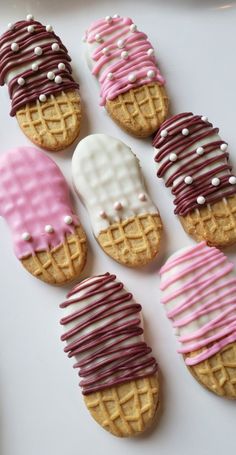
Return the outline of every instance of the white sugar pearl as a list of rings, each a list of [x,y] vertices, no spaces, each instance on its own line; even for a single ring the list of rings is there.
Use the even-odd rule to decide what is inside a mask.
[[[116,203],[115,201],[114,208],[114,209],[118,211],[122,209],[122,207],[123,207],[121,202],[117,201]]]
[[[30,25],[27,27],[27,31],[30,33],[33,33],[35,29],[34,25]]]
[[[231,176],[229,179],[229,183],[233,185],[235,185],[236,183],[236,177],[235,176]]]
[[[43,51],[41,47],[37,46],[36,48],[35,46],[34,53],[38,56],[42,55]]]
[[[24,232],[22,235],[22,239],[25,241],[29,241],[31,238],[31,236],[29,232]]]
[[[137,77],[135,73],[130,73],[128,76],[128,78],[129,82],[134,83],[136,81]]]
[[[112,22],[112,16],[109,16],[109,15],[105,17],[105,20],[108,22]]]
[[[49,233],[53,233],[54,232],[54,228],[50,225],[45,225],[45,229],[44,227],[45,232]]]
[[[147,198],[145,194],[144,193],[140,193],[138,196],[139,200],[143,202],[147,200]]]
[[[71,216],[68,215],[64,217],[64,222],[69,225],[72,224],[73,220]]]
[[[31,68],[33,71],[37,71],[38,69],[38,64],[37,63],[33,63],[31,67]]]
[[[214,186],[219,186],[220,184],[220,179],[216,177],[211,180],[211,184]]]
[[[10,23],[8,23],[8,27],[7,25],[8,30],[13,30],[14,28],[14,24]]]
[[[55,79],[55,75],[53,71],[49,71],[47,74],[47,78],[50,80],[51,80]]]
[[[153,70],[148,70],[147,72],[147,76],[150,78],[154,78],[155,76],[155,71]]]
[[[99,43],[102,42],[103,40],[100,34],[98,32],[95,36],[96,43],[97,42]]]
[[[25,83],[25,79],[23,77],[19,77],[17,80],[18,85],[23,86]]]
[[[56,81],[54,82],[58,84],[62,83],[62,77],[59,75],[57,75],[54,80]]]
[[[205,197],[203,196],[198,196],[197,198],[197,202],[200,206],[201,205],[205,204]]]
[[[196,149],[196,153],[199,155],[203,155],[204,154],[204,150],[203,147],[199,147]]]
[[[62,62],[58,64],[58,69],[61,70],[65,70],[66,67],[64,63]]]
[[[57,51],[61,48],[59,48],[59,44],[57,43],[53,43],[51,47],[53,51]]]
[[[53,30],[53,29],[52,25],[48,24],[47,23],[46,27],[45,27],[47,32],[52,32]]]
[[[148,56],[153,56],[154,54],[154,50],[155,49],[151,48],[150,49],[149,48],[147,52]]]
[[[13,52],[17,52],[19,50],[19,46],[17,42],[16,44],[15,42],[11,44],[11,49]]]
[[[170,153],[169,158],[170,161],[173,162],[177,160],[177,155],[174,153]]]
[[[114,13],[113,18],[116,18],[114,19],[121,17],[117,14],[115,14]]]
[[[111,72],[109,72],[107,76],[108,79],[111,80],[114,78],[114,74]]]
[[[163,138],[167,137],[168,133],[169,132],[165,129],[161,131],[160,136]]]
[[[186,176],[184,180],[184,182],[188,185],[192,184],[193,180],[194,179],[190,176]]]
[[[133,24],[131,24],[130,27],[130,31],[133,32],[137,31],[137,25]]]
[[[185,129],[182,129],[182,135],[186,136],[189,135],[189,130],[187,128],[183,128]]]
[[[117,47],[121,49],[122,47],[123,49],[125,45],[125,41],[123,39],[119,39],[117,42]]]
[[[104,219],[107,218],[107,215],[105,211],[103,210],[99,212],[99,216]]]
[[[26,17],[26,20],[29,21],[34,20],[34,16],[32,14],[28,14]]]
[[[129,54],[128,53],[127,51],[122,51],[121,54],[121,58],[124,59],[128,59]]]
[[[46,100],[47,99],[45,94],[40,94],[39,97],[39,101],[41,102],[45,102]]]
[[[203,122],[207,122],[208,121],[208,117],[204,116],[202,116],[201,119]]]
[[[220,148],[222,151],[226,151],[228,147],[229,146],[225,143],[226,144],[221,144]]]
[[[104,47],[102,51],[102,52],[104,55],[108,55],[109,53],[109,49],[106,47]]]

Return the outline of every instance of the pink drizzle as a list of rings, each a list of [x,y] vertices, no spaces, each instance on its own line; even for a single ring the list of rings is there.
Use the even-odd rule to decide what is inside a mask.
[[[38,150],[32,147],[21,147],[11,150],[4,154],[0,158],[0,215],[5,218],[11,230],[14,244],[15,253],[18,258],[22,258],[40,251],[44,251],[61,244],[65,239],[65,235],[74,233],[74,226],[78,224],[78,218],[72,211],[69,195],[69,189],[63,175],[54,161]],[[54,233],[45,233],[45,225],[50,225],[54,228]],[[22,234],[27,231],[31,236],[31,240],[27,241],[22,239]],[[72,217],[72,224],[69,225],[65,223],[64,218],[68,215]]]
[[[116,281],[116,275],[106,274],[86,279],[73,288],[67,296],[67,300],[60,305],[61,309],[71,306],[71,313],[60,321],[62,325],[73,324],[65,334],[61,337],[62,341],[68,341],[65,349],[69,357],[77,356],[77,361],[73,368],[80,368],[79,375],[82,379],[80,383],[84,395],[118,384],[153,374],[157,371],[157,363],[151,355],[151,350],[142,339],[143,330],[140,324],[141,305],[134,302],[132,294],[125,290],[122,283]],[[81,309],[73,310],[73,305],[81,303]],[[133,337],[140,337],[140,341],[135,341]],[[99,327],[94,327],[95,323],[100,323]]]
[[[92,58],[95,63],[91,74],[98,76],[101,87],[101,105],[105,105],[107,98],[111,100],[115,98],[120,94],[126,92],[132,88],[141,86],[149,83],[153,81],[163,85],[165,81],[161,74],[154,56],[148,56],[147,51],[153,47],[145,34],[139,31],[131,32],[130,27],[134,22],[129,18],[123,18],[117,17],[108,22],[104,19],[98,20],[91,25],[86,33],[87,43],[93,43],[97,42],[95,37],[98,33],[103,41],[99,43],[92,55]],[[122,48],[118,48],[117,43],[118,39],[124,39],[126,45]],[[136,81],[131,83],[128,79],[129,73],[134,73],[136,77]],[[121,58],[121,52],[126,51],[129,53],[128,59]],[[147,72],[151,70],[156,74],[151,78],[147,76]],[[109,54],[104,56],[103,51],[104,47],[108,49]],[[111,80],[107,77],[109,73],[113,73],[113,79]]]
[[[236,277],[232,275],[233,264],[229,262],[224,254],[215,248],[208,247],[204,241],[195,246],[190,248],[174,257],[169,259],[165,265],[161,268],[161,290],[170,292],[162,298],[162,303],[167,304],[175,304],[167,313],[168,318],[171,319],[174,327],[182,329],[192,322],[199,322],[199,328],[189,327],[189,332],[179,337],[179,340],[182,345],[178,352],[186,355],[199,349],[204,348],[203,352],[191,358],[187,356],[185,361],[187,365],[195,365],[207,359],[229,344],[236,341]],[[175,283],[175,290],[168,290]],[[208,318],[205,321],[201,318]],[[170,278],[167,277],[171,274]]]

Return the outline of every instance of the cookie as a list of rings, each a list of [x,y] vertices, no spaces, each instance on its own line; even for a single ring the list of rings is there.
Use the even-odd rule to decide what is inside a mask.
[[[120,127],[137,137],[147,137],[154,133],[167,116],[168,106],[168,100],[164,86],[165,81],[158,68],[154,50],[146,35],[140,31],[130,18],[114,15],[93,22],[86,32],[84,39],[87,44],[87,55],[88,63],[93,75],[98,78],[100,85],[101,106],[104,106],[111,117]]]
[[[7,84],[11,103],[10,116],[16,116],[19,126],[28,138],[35,144],[49,151],[59,151],[70,145],[78,136],[80,130],[81,112],[80,97],[78,91],[79,85],[73,80],[70,59],[66,48],[62,43],[59,37],[55,34],[51,25],[43,25],[34,19],[32,15],[27,15],[26,20],[19,21],[14,24],[8,24],[8,30],[0,37],[0,85]]]
[[[205,240],[209,245],[221,247],[227,246],[236,242],[236,178],[228,161],[227,143],[222,140],[218,133],[219,130],[212,125],[205,116],[194,115],[190,113],[183,113],[172,117],[162,124],[153,141],[156,152],[155,160],[158,164],[157,177],[163,177],[167,187],[171,187],[174,198],[175,209],[174,213],[178,215],[185,231],[198,241]]]
[[[162,301],[177,333],[181,346],[178,351],[184,356],[185,362],[193,376],[204,386],[211,391],[220,396],[236,400],[236,299],[235,295],[236,285],[236,277],[233,265],[221,251],[214,247],[208,247],[204,241],[195,246],[183,249],[171,256],[161,270],[161,279]]]
[[[6,219],[12,233],[15,254],[25,268],[34,276],[50,284],[62,285],[72,280],[78,276],[85,265],[87,249],[85,233],[77,217],[72,210],[69,195],[69,188],[58,166],[48,156],[32,147],[20,147],[11,150],[0,157],[0,215]]]
[[[159,402],[159,384],[157,363],[151,354],[151,348],[144,342],[141,311],[141,305],[136,303],[131,293],[127,291],[122,283],[117,280],[115,275],[108,273],[86,279],[73,288],[67,296],[67,300],[59,306],[65,311],[61,322],[65,331],[61,339],[67,343],[65,350],[69,357],[75,357],[76,361],[74,368],[79,368],[80,383],[85,403],[93,418],[106,430],[116,436],[123,437],[133,436],[142,433],[151,425],[155,416]]]
[[[159,250],[162,228],[162,224],[160,216],[145,188],[138,159],[132,152],[130,148],[118,139],[102,134],[93,134],[80,141],[74,153],[72,160],[72,171],[74,184],[89,213],[94,234],[104,252],[120,263],[132,267],[143,266],[155,257]]]

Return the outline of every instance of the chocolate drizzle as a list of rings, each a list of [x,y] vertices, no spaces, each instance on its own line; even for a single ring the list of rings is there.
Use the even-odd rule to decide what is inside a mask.
[[[125,290],[122,283],[116,281],[116,276],[107,273],[102,275],[85,280],[79,284],[67,295],[67,300],[59,306],[65,308],[69,307],[69,314],[60,320],[62,325],[70,324],[69,330],[60,338],[64,341],[68,341],[65,350],[70,358],[75,356],[77,360],[73,368],[80,368],[79,376],[83,378],[80,383],[84,395],[118,384],[153,374],[157,371],[157,363],[151,355],[151,348],[147,346],[142,337],[143,332],[139,315],[142,306],[134,302],[132,294]],[[72,309],[75,304],[77,309]]]
[[[36,101],[41,94],[49,95],[72,89],[78,89],[79,85],[73,80],[71,67],[69,62],[71,61],[66,48],[62,43],[59,37],[53,32],[47,31],[45,26],[35,20],[29,21],[20,21],[14,24],[14,28],[4,33],[0,39],[0,85],[8,84],[9,95],[12,101],[12,106],[10,114],[13,117],[19,109],[29,102]],[[48,79],[47,74],[49,71],[53,71],[55,77],[52,81]],[[17,43],[19,47],[18,51],[14,51],[10,48],[13,43]],[[42,51],[42,55],[35,55],[35,47],[40,47]],[[38,70],[31,69],[32,63],[38,63]],[[59,50],[52,50],[52,43],[58,44]],[[23,78],[25,82],[22,86],[18,84],[18,78]],[[12,71],[16,74],[7,82],[8,76]],[[56,83],[56,76],[60,76],[62,79],[60,83]],[[29,24],[33,27],[33,31],[29,33],[28,28]],[[58,64],[64,63],[64,69],[59,69]]]
[[[232,168],[228,162],[229,155],[225,150],[227,146],[218,135],[218,128],[213,128],[213,125],[204,117],[190,113],[184,113],[172,117],[163,123],[156,135],[153,141],[154,147],[158,149],[155,160],[159,165],[157,176],[165,178],[165,185],[168,187],[172,186],[172,193],[175,197],[174,202],[176,206],[175,213],[183,216],[194,209],[199,208],[198,197],[203,196],[206,204],[215,202],[232,195],[236,193],[236,186],[230,183],[229,179],[231,175]],[[211,183],[214,177],[219,178],[219,185],[215,186]],[[186,184],[184,180],[189,175],[192,179],[192,184]],[[176,159],[172,162],[169,155],[175,153]],[[199,153],[199,147],[203,148],[202,153]]]

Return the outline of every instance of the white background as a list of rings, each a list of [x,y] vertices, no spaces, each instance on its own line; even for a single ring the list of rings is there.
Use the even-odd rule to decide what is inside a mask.
[[[140,29],[147,32],[157,52],[161,69],[167,81],[172,113],[187,111],[208,116],[215,126],[219,126],[222,138],[230,143],[232,161],[236,166],[236,146],[235,123],[236,92],[235,88],[236,74],[235,49],[236,3],[213,0],[139,1],[45,0],[5,2],[0,1],[0,32],[6,31],[7,23],[22,19],[30,12],[42,23],[51,23],[68,48],[72,58],[75,75],[80,82],[83,105],[83,120],[80,138],[95,132],[107,133],[123,139],[140,158],[148,188],[161,213],[165,228],[160,257],[149,266],[141,270],[129,270],[117,264],[103,254],[92,235],[87,214],[76,196],[76,207],[89,238],[89,257],[82,277],[107,271],[115,272],[142,305],[146,324],[146,339],[152,346],[161,368],[161,394],[162,408],[160,420],[151,432],[137,439],[120,440],[103,431],[91,418],[83,402],[76,372],[64,353],[59,322],[62,311],[57,307],[65,298],[66,289],[50,287],[30,277],[13,254],[10,233],[4,220],[0,219],[0,290],[0,455],[119,455],[123,452],[132,455],[220,455],[225,452],[235,453],[235,403],[217,397],[203,389],[188,372],[181,357],[176,353],[177,343],[171,326],[160,303],[159,282],[159,268],[169,254],[181,247],[195,243],[184,233],[173,211],[171,192],[156,177],[150,140],[137,140],[122,132],[98,105],[98,87],[86,67],[81,39],[85,29],[93,19],[116,13],[132,17]],[[30,144],[17,126],[16,120],[9,117],[9,102],[6,87],[0,89],[0,154],[13,146]],[[60,165],[71,186],[71,150],[50,156]],[[235,260],[234,250],[230,248],[229,256]]]

